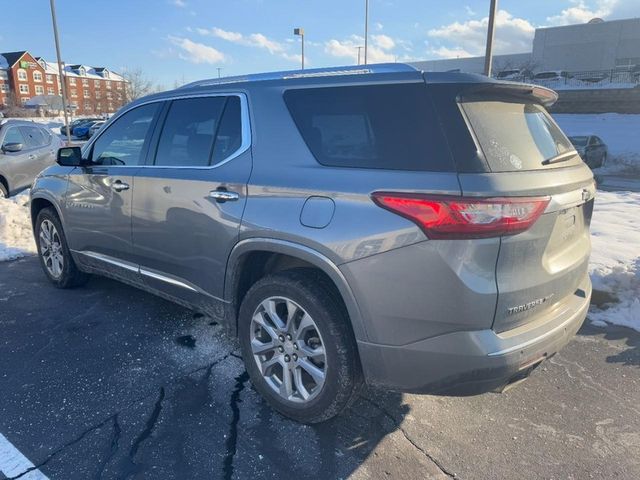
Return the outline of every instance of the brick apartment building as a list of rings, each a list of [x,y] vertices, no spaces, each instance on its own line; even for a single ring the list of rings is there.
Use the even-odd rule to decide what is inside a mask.
[[[0,53],[0,109],[23,106],[29,99],[39,96],[61,96],[62,92],[57,63],[47,61],[40,57],[35,57],[26,51]],[[68,104],[75,114],[101,114],[114,112],[126,102],[125,95],[126,82],[122,76],[103,67],[94,67],[79,64],[75,65],[65,65],[63,74],[66,84]]]

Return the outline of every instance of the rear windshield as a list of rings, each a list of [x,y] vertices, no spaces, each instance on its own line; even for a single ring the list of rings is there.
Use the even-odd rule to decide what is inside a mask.
[[[578,157],[565,159],[561,162],[546,162],[574,150],[573,146],[543,107],[537,104],[505,101],[492,101],[463,101],[462,105],[491,170],[497,172],[541,169],[547,166],[568,166],[568,164],[581,162]]]
[[[285,102],[305,142],[319,163],[327,166],[408,170],[455,171],[448,148],[432,105],[429,100],[425,83],[399,84],[317,88],[288,90],[284,95]]]
[[[573,145],[578,146],[585,146],[587,145],[588,137],[586,136],[575,136],[573,137],[569,137],[569,139]]]

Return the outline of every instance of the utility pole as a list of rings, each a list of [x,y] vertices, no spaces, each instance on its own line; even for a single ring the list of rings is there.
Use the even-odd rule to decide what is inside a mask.
[[[485,61],[484,72],[486,76],[491,76],[492,68],[492,57],[493,45],[495,26],[495,17],[497,12],[497,8],[498,0],[491,0],[490,10],[489,15],[487,36],[486,45]]]
[[[69,125],[67,109],[67,104],[66,83],[63,74],[63,64],[62,64],[57,25],[54,0],[50,0],[50,6],[53,26],[54,36],[57,58],[58,68],[62,92],[62,102],[64,114],[66,134],[67,134],[67,141],[69,145],[71,142],[71,133],[69,130]]]
[[[294,31],[294,35],[302,37],[301,38],[301,69],[304,70],[304,33],[305,35],[304,30],[303,28],[295,28]]]
[[[221,73],[222,67],[217,67],[218,78],[221,78]]]
[[[368,44],[368,29],[369,7],[369,0],[365,0],[365,26],[364,53],[364,62],[365,66],[367,64]]]
[[[361,54],[361,50],[365,47],[361,46],[357,46],[356,48],[358,53],[357,56],[357,65],[360,65]]]

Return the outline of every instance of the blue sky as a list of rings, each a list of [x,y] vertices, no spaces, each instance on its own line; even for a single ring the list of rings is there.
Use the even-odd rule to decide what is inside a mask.
[[[355,64],[358,45],[363,45],[364,0],[56,0],[63,56],[66,62],[105,66],[117,71],[127,68],[140,68],[155,82],[170,88],[174,83],[216,76],[218,66],[224,75],[299,68],[300,40],[292,35],[292,29],[299,26],[305,29],[306,64],[310,67]],[[370,62],[423,60],[482,54],[489,0],[370,0]],[[640,0],[500,0],[496,37],[496,53],[515,53],[529,50],[535,27],[582,23],[595,16],[611,19],[640,16]],[[0,51],[26,50],[53,60],[55,56],[48,0],[0,0]]]

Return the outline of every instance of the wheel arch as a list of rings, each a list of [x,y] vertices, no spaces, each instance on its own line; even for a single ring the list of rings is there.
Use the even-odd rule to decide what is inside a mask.
[[[343,302],[349,316],[354,336],[359,340],[366,340],[366,332],[361,314],[355,297],[346,279],[340,270],[330,259],[313,249],[303,245],[283,240],[264,238],[254,238],[241,241],[234,247],[227,262],[224,289],[224,297],[230,307],[229,314],[229,324],[237,333],[237,314],[242,297],[242,283],[248,268],[252,268],[248,260],[258,258],[267,265],[275,259],[274,255],[280,255],[280,264],[284,259],[291,267],[312,266],[321,271],[335,287]]]
[[[0,174],[0,185],[1,183],[4,187],[7,193],[7,195],[10,195],[10,190],[8,181],[4,175]]]
[[[32,226],[35,232],[35,223],[38,214],[42,209],[50,207],[54,208],[64,228],[63,217],[59,208],[56,202],[51,198],[45,194],[41,193],[36,194],[38,195],[32,195],[30,202],[30,210],[31,220]]]

